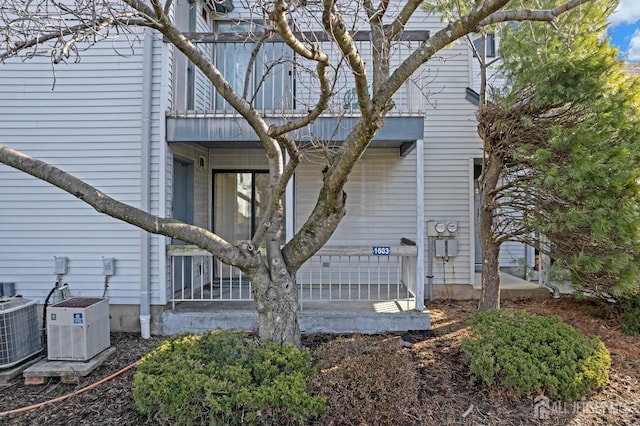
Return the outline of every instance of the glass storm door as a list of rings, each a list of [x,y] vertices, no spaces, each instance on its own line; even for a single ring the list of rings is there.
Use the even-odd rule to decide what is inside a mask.
[[[238,242],[251,240],[261,219],[267,198],[268,184],[268,174],[264,172],[214,172],[213,226],[214,232],[233,244]],[[230,268],[217,267],[215,272],[217,276],[229,277],[231,273]]]

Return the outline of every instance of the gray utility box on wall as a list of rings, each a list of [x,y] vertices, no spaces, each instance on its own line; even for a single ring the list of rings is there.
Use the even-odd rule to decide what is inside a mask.
[[[49,307],[47,311],[47,338],[48,360],[87,361],[110,346],[109,306],[108,299],[102,298],[71,298]]]

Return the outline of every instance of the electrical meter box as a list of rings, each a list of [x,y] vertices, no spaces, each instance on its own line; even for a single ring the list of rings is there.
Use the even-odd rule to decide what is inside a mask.
[[[109,305],[107,298],[72,298],[58,303],[47,309],[47,340],[48,360],[87,361],[110,346]]]

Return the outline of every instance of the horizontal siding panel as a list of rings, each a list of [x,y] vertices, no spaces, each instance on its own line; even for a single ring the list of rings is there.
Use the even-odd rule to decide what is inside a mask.
[[[397,150],[376,149],[367,151],[350,176],[345,188],[347,195],[346,215],[327,245],[352,245],[399,244],[401,237],[411,238],[415,236],[416,181],[415,168],[415,157],[400,159]],[[297,212],[296,227],[301,226],[316,200],[321,180],[322,165],[304,164],[296,175],[296,184]]]
[[[125,99],[124,93],[128,93],[136,98],[140,98],[139,87],[143,79],[137,73],[132,77],[123,78],[120,74],[117,80],[103,80],[101,85],[92,86],[83,80],[68,80],[58,81],[54,88],[49,82],[43,82],[41,78],[35,78],[27,82],[22,78],[18,84],[10,84],[8,79],[4,79],[0,80],[0,90],[10,96],[15,96],[21,94],[26,97],[30,97],[45,99],[58,98],[64,100],[85,100],[88,98],[87,93],[91,93],[91,97],[95,100],[111,99],[116,98]],[[15,70],[16,75],[18,72],[22,77],[24,72],[20,70]],[[91,86],[91,92],[87,91],[87,86]],[[128,78],[131,82],[126,82]],[[8,73],[5,68],[2,69]]]
[[[93,148],[98,148],[100,144],[106,141],[114,145],[113,155],[118,155],[117,145],[122,144],[129,149],[132,147],[131,132],[126,130],[132,130],[135,128],[130,128],[117,129],[109,128],[109,136],[103,136],[103,140],[97,140],[97,135],[84,129],[76,129],[73,133],[70,128],[65,130],[64,141],[70,145],[66,146],[59,145],[59,152],[72,151],[82,148],[91,147],[92,151],[87,151],[87,158],[94,158],[102,155],[93,153]],[[42,150],[52,146],[50,142],[33,143],[33,135],[17,134],[13,133],[4,137],[3,144],[10,146],[17,143],[24,147],[27,143],[35,150]],[[93,139],[86,138],[91,135]],[[99,130],[99,127],[94,128]]]
[[[32,61],[3,63],[0,87],[0,143],[47,161],[90,183],[114,198],[134,205],[140,203],[141,142],[142,70],[143,55],[121,58],[113,49],[110,42],[84,52],[80,63],[57,66],[54,80],[50,64],[41,58]],[[53,284],[53,256],[69,257],[69,272],[63,279],[69,283],[72,296],[99,296],[103,293],[102,257],[117,258],[116,275],[110,279],[109,295],[112,303],[138,303],[140,288],[140,231],[135,227],[100,214],[74,197],[52,186],[7,167],[0,166],[0,233],[3,243],[0,247],[0,279],[14,282],[24,296],[43,300]],[[125,42],[116,41],[116,46],[127,52]]]

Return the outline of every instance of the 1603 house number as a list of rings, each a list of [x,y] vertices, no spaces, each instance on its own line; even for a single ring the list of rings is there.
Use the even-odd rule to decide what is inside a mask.
[[[391,253],[391,248],[387,246],[375,246],[377,247],[373,247],[373,255],[378,256],[389,256]]]

